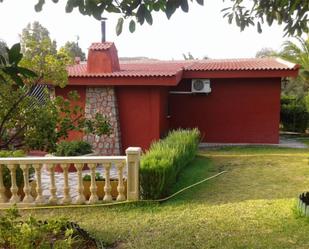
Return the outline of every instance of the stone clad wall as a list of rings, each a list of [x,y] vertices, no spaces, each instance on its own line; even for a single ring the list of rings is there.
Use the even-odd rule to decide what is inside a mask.
[[[112,132],[110,136],[104,136],[100,137],[93,135],[85,135],[84,140],[92,144],[93,148],[95,152],[101,155],[120,155],[121,148],[120,133],[119,119],[117,103],[115,92],[113,87],[87,87],[86,94],[85,117],[90,119],[95,117],[96,113],[100,113],[107,116],[113,128]]]

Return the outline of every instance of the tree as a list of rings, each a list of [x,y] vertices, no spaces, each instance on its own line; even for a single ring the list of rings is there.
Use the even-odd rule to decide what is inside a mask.
[[[21,65],[34,71],[42,77],[42,81],[46,83],[51,83],[56,85],[65,86],[67,82],[68,75],[67,74],[66,66],[73,63],[73,61],[69,54],[65,50],[57,51],[56,41],[52,40],[49,35],[49,31],[38,22],[33,22],[32,24],[28,24],[26,28],[22,30],[21,39],[21,50],[23,54],[23,58],[21,62]]]
[[[270,27],[274,21],[281,25],[282,23],[287,35],[300,35],[308,32],[308,22],[309,0],[276,0],[272,1],[266,0],[254,0],[250,1],[240,0],[228,0],[232,4],[222,10],[224,18],[227,18],[229,23],[235,22],[238,27],[242,30],[251,25],[256,25],[258,33],[262,32],[262,24],[266,22]],[[121,34],[124,19],[130,19],[129,30],[133,33],[137,22],[142,25],[146,22],[151,25],[153,22],[152,12],[164,12],[169,20],[178,8],[185,12],[189,12],[188,0],[163,0],[159,1],[153,0],[144,1],[138,0],[112,0],[108,1],[104,0],[92,0],[86,1],[66,0],[66,12],[71,12],[76,8],[84,15],[90,15],[99,20],[102,18],[102,14],[106,12],[111,13],[116,13],[120,15],[116,29],[117,34]],[[35,7],[35,11],[41,11],[46,0],[39,0]],[[198,4],[203,5],[205,0],[195,0]],[[51,0],[56,4],[59,0]]]
[[[6,50],[7,45],[6,42],[0,39],[0,55],[6,56],[7,51]]]
[[[191,53],[191,52],[186,53],[188,54],[183,53],[182,55],[183,55],[184,60],[199,60],[199,59],[198,57],[194,57]],[[200,59],[205,60],[211,59],[207,56],[208,55],[204,56]]]
[[[276,55],[286,60],[300,65],[299,76],[295,79],[288,79],[283,87],[283,93],[291,95],[291,94],[299,97],[303,97],[307,92],[309,88],[309,38],[304,39],[300,37],[295,37],[294,40],[286,41],[283,44],[281,51]]]
[[[273,49],[271,48],[262,48],[261,50],[257,52],[255,57],[257,58],[261,58],[276,57],[278,53]]]
[[[59,49],[65,51],[69,54],[73,61],[76,57],[78,57],[83,61],[87,60],[85,54],[79,46],[78,42],[68,42],[70,41],[66,42],[64,46]]]
[[[8,60],[0,54],[0,150],[3,149],[22,147],[29,149],[38,149],[50,151],[55,150],[56,143],[61,139],[65,139],[68,135],[69,131],[76,130],[99,135],[109,134],[111,127],[106,117],[97,113],[95,118],[90,120],[84,118],[82,108],[78,106],[72,105],[71,100],[75,100],[79,97],[73,91],[67,100],[61,97],[49,98],[48,92],[42,104],[33,92],[33,91],[42,80],[42,76],[39,76],[34,72],[24,67],[20,67],[19,64],[23,59],[23,55],[19,44],[15,44],[11,49],[6,48],[8,56]]]

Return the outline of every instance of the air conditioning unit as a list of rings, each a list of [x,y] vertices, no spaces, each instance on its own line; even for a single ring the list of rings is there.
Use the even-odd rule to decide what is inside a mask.
[[[209,93],[211,92],[210,81],[209,79],[192,79],[191,92],[194,93]]]

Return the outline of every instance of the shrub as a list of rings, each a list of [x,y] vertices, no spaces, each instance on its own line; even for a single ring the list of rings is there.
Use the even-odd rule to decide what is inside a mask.
[[[142,156],[141,161],[140,175],[141,187],[141,194],[143,199],[156,199],[168,195],[169,191],[176,181],[180,171],[194,159],[197,150],[200,137],[200,133],[197,128],[190,130],[178,130],[170,132],[166,138],[153,143],[147,153]]]
[[[306,106],[306,102],[304,98],[298,98],[294,96],[287,96],[285,95],[281,97],[281,111],[280,115],[281,123],[283,126],[283,130],[287,131],[300,132],[302,133],[306,131],[308,124],[309,118],[309,114]]]
[[[91,153],[92,151],[92,147],[88,142],[82,141],[62,141],[57,145],[56,152],[56,156],[79,156]]]
[[[96,172],[95,180],[98,181],[103,181],[104,179],[99,172]],[[89,174],[85,174],[83,177],[83,181],[91,181],[91,175]]]
[[[42,222],[31,216],[26,219],[22,219],[16,208],[13,208],[8,210],[0,216],[0,248],[13,249],[19,248],[28,249],[50,248],[59,249],[84,248],[86,249],[97,248],[96,242],[87,232],[80,228],[77,224],[69,222],[64,219],[52,219]]]
[[[12,151],[4,150],[0,150],[0,157],[21,157],[25,156],[25,155],[24,151],[20,150]],[[3,178],[4,186],[7,188],[11,187],[11,181],[10,170],[6,167],[2,167]],[[16,171],[16,177],[17,185],[18,187],[22,187],[24,182],[23,177],[22,169],[19,166]],[[32,167],[30,169],[30,174],[33,174],[34,171]]]

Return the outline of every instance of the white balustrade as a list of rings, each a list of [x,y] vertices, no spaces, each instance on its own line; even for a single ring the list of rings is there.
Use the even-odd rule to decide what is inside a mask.
[[[63,157],[29,157],[7,158],[0,158],[0,207],[10,207],[15,204],[19,207],[23,207],[45,205],[55,205],[94,204],[100,202],[122,201],[129,200],[139,200],[139,164],[141,149],[132,147],[126,150],[126,156],[95,156]],[[102,200],[98,195],[98,186],[96,180],[96,174],[99,166],[103,166],[105,184],[103,189],[105,194]],[[86,163],[89,167],[91,180],[89,201],[85,196],[85,189],[83,181],[83,168]],[[116,167],[118,182],[116,187],[117,195],[113,194],[111,180],[111,171],[112,167]],[[49,173],[49,189],[43,189],[42,174],[43,169]],[[60,165],[63,171],[61,175],[63,179],[63,186],[57,186],[57,177],[59,177],[59,173],[55,174],[55,166]],[[9,187],[5,185],[3,172],[6,166],[10,173],[11,184]],[[22,170],[23,186],[18,186],[16,174],[19,167]],[[76,169],[76,174],[70,174],[69,169],[70,165],[74,165]],[[35,173],[35,178],[32,180],[29,172],[32,167]],[[124,181],[124,173],[125,169],[127,173],[127,181]],[[76,191],[76,196],[71,196],[71,191]],[[74,176],[74,185],[70,185],[70,182]],[[42,194],[48,191],[48,197]],[[125,187],[127,187],[127,192],[125,195]],[[6,196],[9,191],[10,196]]]

